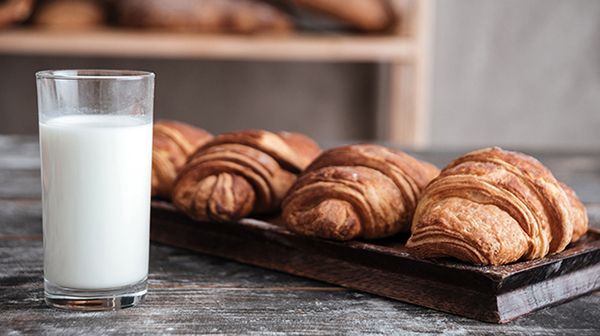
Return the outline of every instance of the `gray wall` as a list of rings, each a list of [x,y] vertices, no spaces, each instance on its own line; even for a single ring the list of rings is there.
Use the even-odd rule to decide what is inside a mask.
[[[436,147],[479,147],[497,145],[509,148],[535,148],[600,149],[600,8],[600,0],[441,0],[436,2],[436,8],[431,105],[431,146]],[[26,57],[0,55],[0,134],[37,132],[34,71],[42,69],[77,68],[131,68],[156,71],[157,75],[156,117],[186,121],[218,133],[245,128],[283,129],[306,133],[320,142],[345,141],[353,139],[375,140],[378,91],[377,66],[373,64],[357,64],[165,60],[92,58]]]
[[[45,69],[84,68],[105,68],[151,70],[156,73],[155,119],[172,119],[187,122],[205,129],[215,134],[249,128],[264,129],[274,131],[286,130],[305,133],[320,142],[335,141],[341,139],[373,139],[375,135],[375,119],[373,115],[377,98],[375,64],[290,63],[284,62],[248,62],[197,60],[166,60],[5,56],[0,55],[0,134],[37,134],[37,109],[34,72]]]
[[[512,0],[506,1],[444,0],[437,2],[435,55],[431,134],[432,146],[473,147],[493,145],[544,148],[600,148],[600,0]]]

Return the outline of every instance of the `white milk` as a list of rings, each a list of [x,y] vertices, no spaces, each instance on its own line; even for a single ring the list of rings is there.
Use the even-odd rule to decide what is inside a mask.
[[[46,280],[61,287],[80,289],[101,289],[119,287],[139,282],[147,276],[148,267],[152,140],[152,125],[134,117],[101,115],[75,115],[54,118],[45,123],[40,123],[40,137],[42,164],[44,256],[44,272]]]

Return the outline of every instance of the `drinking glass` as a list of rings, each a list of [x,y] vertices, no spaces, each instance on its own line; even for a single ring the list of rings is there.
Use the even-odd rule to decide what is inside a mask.
[[[154,77],[151,72],[108,70],[61,70],[36,72],[41,155],[44,259],[44,286],[46,303],[53,307],[75,310],[113,310],[134,306],[144,301],[146,295],[149,253],[149,235]]]

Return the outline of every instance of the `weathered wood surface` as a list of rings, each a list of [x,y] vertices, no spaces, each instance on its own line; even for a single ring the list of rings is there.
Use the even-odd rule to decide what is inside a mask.
[[[275,225],[269,220],[262,221],[247,219],[236,222],[199,222],[191,219],[166,202],[154,202],[152,210],[151,240],[158,242],[210,254],[368,292],[489,322],[506,322],[544,307],[552,306],[600,289],[600,230],[593,228],[577,242],[569,245],[566,250],[558,254],[535,260],[499,266],[475,266],[450,259],[440,260],[423,260],[412,257],[404,245],[408,236],[400,235],[386,239],[368,242],[359,241],[339,242],[312,238],[290,232],[280,225]]]
[[[41,207],[39,181],[39,166],[36,137],[0,137],[0,334],[94,335],[99,334],[225,334],[314,335],[318,334],[381,335],[449,334],[456,335],[600,335],[600,292],[593,293],[555,307],[544,309],[506,324],[485,323],[390,299],[351,290],[304,278],[156,243],[151,244],[150,291],[146,302],[141,306],[116,312],[86,313],[65,312],[46,307],[43,301],[42,274]],[[571,162],[581,162],[581,166],[567,166],[559,156],[555,161],[560,173],[577,181],[582,176],[591,176],[590,183],[600,181],[600,155],[591,153]],[[597,228],[600,221],[600,208],[589,198],[582,197],[590,213],[590,218]],[[423,158],[431,155],[438,166],[447,163],[453,157],[446,153],[422,153]],[[18,184],[5,176],[21,176],[23,181]],[[600,197],[600,189],[590,190],[590,197]],[[565,161],[573,158],[565,153]]]
[[[37,199],[41,198],[41,184],[39,147],[37,137],[29,136],[0,136],[0,198],[33,198]]]

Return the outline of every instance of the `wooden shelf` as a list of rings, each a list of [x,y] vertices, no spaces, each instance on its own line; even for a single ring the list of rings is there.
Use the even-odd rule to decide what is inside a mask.
[[[206,58],[244,60],[272,60],[281,61],[392,62],[412,59],[417,51],[412,39],[394,36],[305,35],[307,34],[242,36],[238,35],[211,35],[140,31],[136,30],[114,29],[87,31],[59,31],[32,29],[18,29],[14,30],[0,31],[0,53],[9,54],[88,56],[194,59]]]
[[[389,95],[380,95],[376,120],[378,139],[413,148],[427,148],[429,141],[429,114],[428,99],[430,68],[430,40],[432,25],[433,2],[429,0],[390,0],[397,8],[402,18],[396,32],[389,36],[292,33],[287,35],[211,35],[134,30],[121,28],[86,31],[65,31],[22,28],[0,31],[0,54],[55,56],[158,58],[177,59],[201,59],[273,61],[369,62],[392,65],[390,68],[380,67],[378,87],[380,91],[388,91]]]

